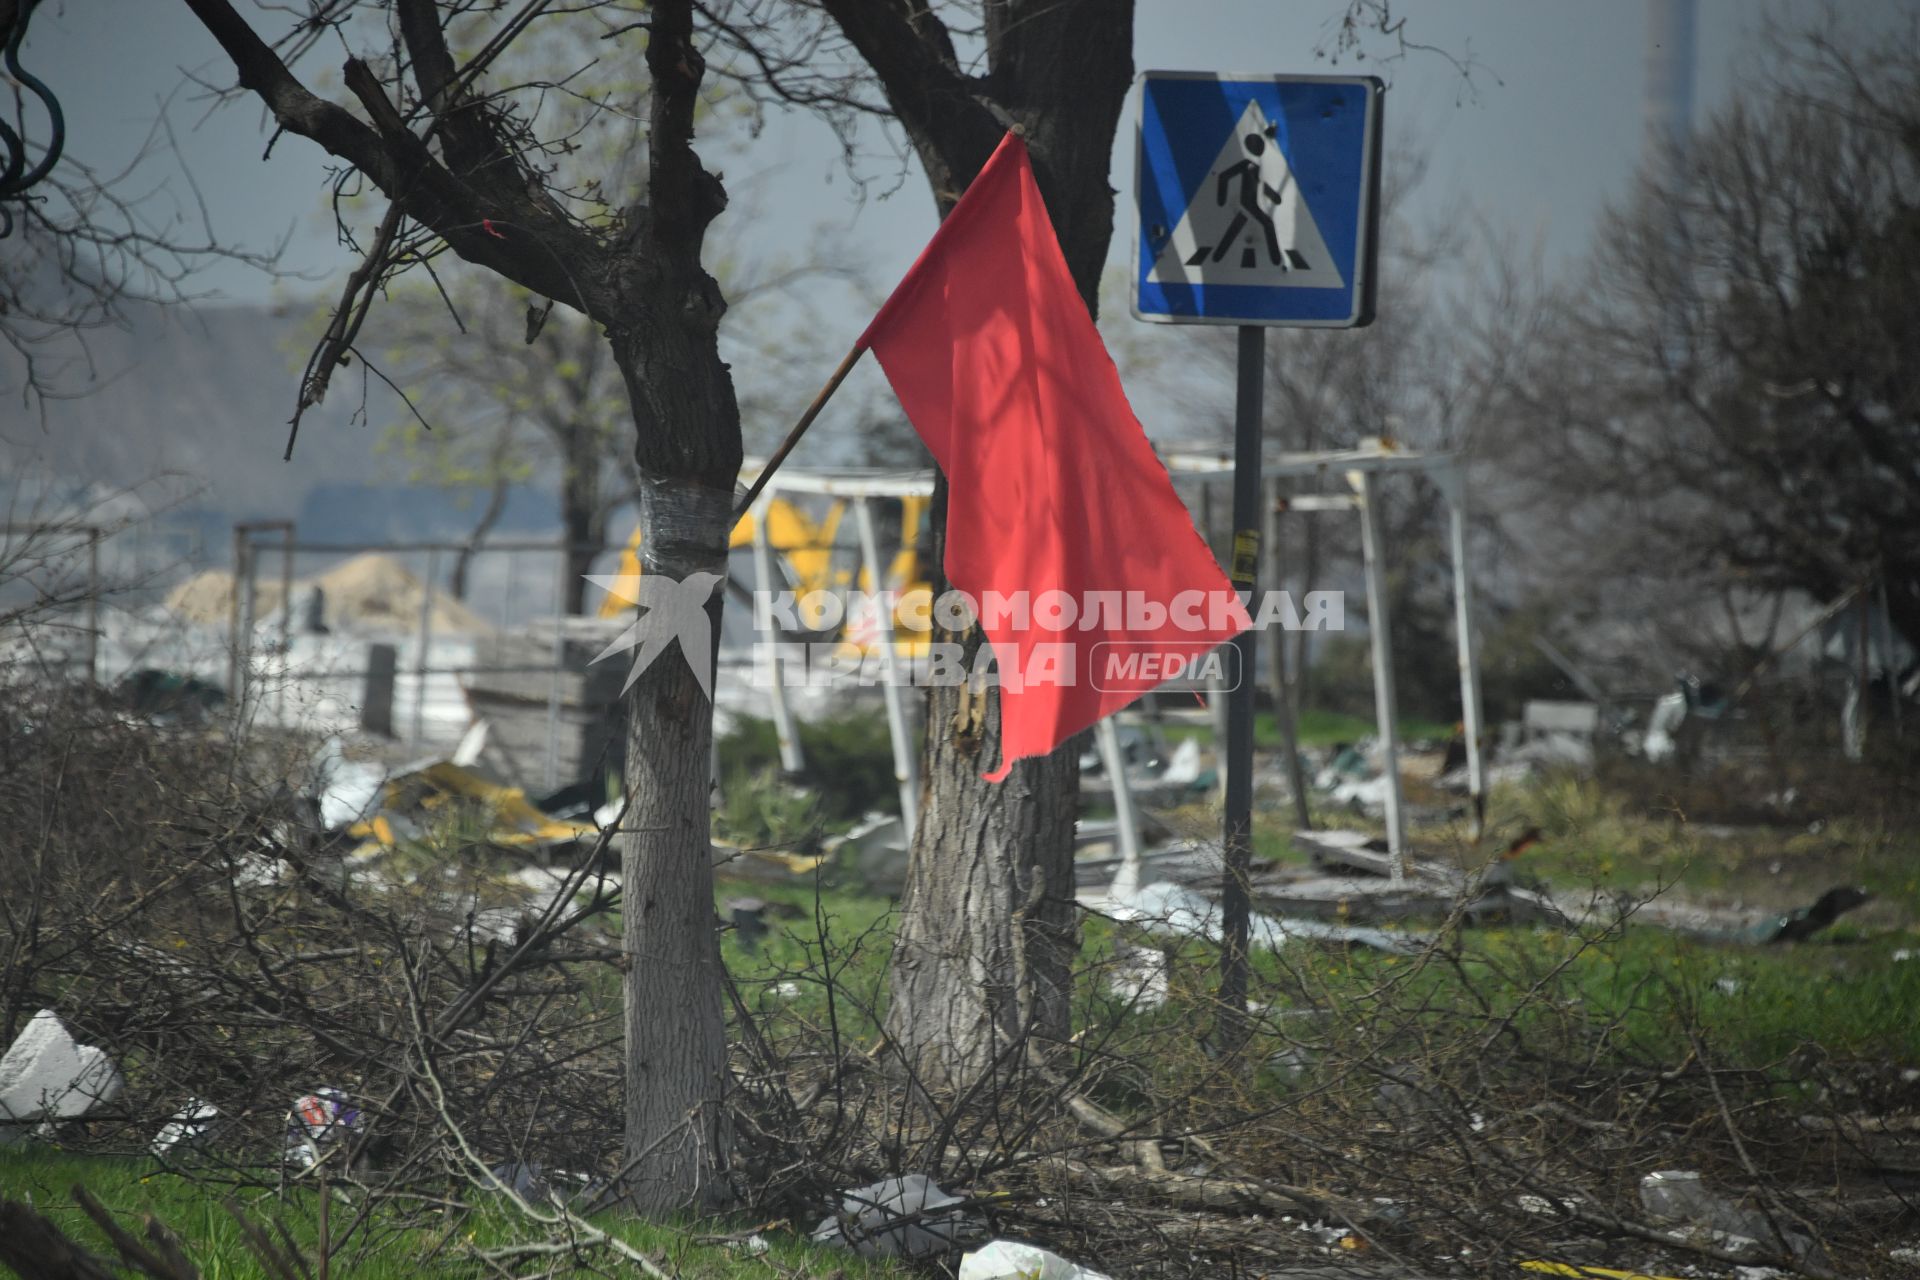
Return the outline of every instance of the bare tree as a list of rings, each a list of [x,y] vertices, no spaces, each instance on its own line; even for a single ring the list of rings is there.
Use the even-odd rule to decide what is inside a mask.
[[[818,111],[835,125],[851,162],[861,121],[877,119],[897,124],[944,217],[1010,127],[1022,133],[1066,260],[1090,312],[1097,313],[1099,282],[1113,231],[1112,144],[1133,71],[1131,0],[986,0],[982,3],[911,6],[888,0],[819,0],[801,12],[763,0],[742,0],[727,8],[719,32],[738,51],[741,82],[761,100]],[[999,752],[999,701],[993,690],[930,690],[922,809],[900,912],[887,1025],[923,1082],[965,1087],[1000,1067],[1022,1065],[1029,1040],[1059,1040],[1068,1033],[1068,967],[1075,943],[1072,841],[1077,808],[1077,748],[1070,743],[1046,759],[1022,761],[1002,784],[981,780]],[[1342,7],[1331,44],[1342,53],[1377,31],[1407,50],[1403,23],[1379,0],[1352,0]],[[935,565],[944,563],[945,478],[934,500]],[[956,637],[971,664],[983,640],[977,628]],[[894,182],[909,172],[904,153]]]
[[[1911,18],[1896,39],[1832,25],[1804,33],[1773,32],[1759,73],[1699,135],[1684,161],[1645,178],[1633,200],[1604,219],[1585,277],[1550,300],[1534,354],[1506,404],[1504,444],[1530,479],[1544,558],[1584,577],[1700,589],[1800,590],[1830,602],[1863,582],[1884,581],[1893,624],[1909,639],[1920,638],[1920,435],[1920,388],[1907,349],[1920,314],[1920,65]]]
[[[662,0],[637,21],[619,5],[562,6],[531,0],[503,19],[491,9],[421,0],[318,4],[277,47],[261,38],[227,0],[186,0],[232,61],[241,88],[260,99],[280,130],[311,140],[342,164],[341,190],[370,186],[390,201],[314,355],[300,401],[317,402],[335,368],[354,356],[368,309],[394,275],[448,250],[534,294],[581,313],[603,329],[630,401],[648,570],[678,581],[723,563],[741,447],[738,409],[716,337],[725,302],[700,261],[706,228],[726,205],[722,183],[702,166],[691,145],[704,68],[690,0]],[[632,694],[624,857],[626,982],[628,1198],[654,1213],[726,1201],[730,1136],[719,952],[714,931],[708,821],[711,704],[689,664],[670,655],[641,673]],[[608,196],[566,173],[567,138],[544,132],[538,106],[546,93],[575,93],[634,116],[642,107],[618,97],[638,76],[583,67],[564,84],[506,76],[501,55],[559,22],[596,23],[604,59],[625,60],[645,40],[649,139],[644,197]],[[345,59],[344,80],[362,115],[315,94],[296,74],[291,61],[323,44],[362,45],[375,40],[379,52]]]
[[[69,151],[60,89],[32,74],[28,26],[40,0],[0,0],[0,52],[4,52],[15,111],[12,124],[0,118],[0,300],[0,391],[17,396],[23,407],[44,414],[47,400],[81,395],[99,374],[86,341],[86,332],[122,322],[130,303],[189,303],[192,274],[213,259],[239,260],[269,270],[278,254],[241,249],[217,234],[196,190],[190,203],[149,178],[147,160],[174,150],[171,126],[163,112],[133,160],[118,172],[102,172]]]
[[[484,489],[489,495],[471,540],[476,547],[503,509],[507,486],[530,479],[543,458],[557,459],[560,521],[568,548],[565,607],[569,613],[582,613],[592,562],[607,540],[609,520],[618,506],[637,497],[638,478],[618,427],[626,396],[606,343],[588,319],[575,313],[548,314],[552,305],[517,288],[462,274],[448,292],[463,323],[457,332],[447,322],[446,307],[436,291],[410,290],[400,311],[399,332],[389,340],[393,361],[425,419],[405,416],[388,437],[433,482]],[[456,581],[465,568],[465,554],[456,567]]]

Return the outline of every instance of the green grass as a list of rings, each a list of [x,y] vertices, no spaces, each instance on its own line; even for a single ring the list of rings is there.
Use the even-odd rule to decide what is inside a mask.
[[[1560,775],[1494,791],[1489,810],[1490,829],[1509,833],[1537,824],[1546,839],[1526,855],[1524,870],[1551,883],[1572,886],[1595,885],[1632,892],[1667,884],[1686,896],[1737,900],[1756,907],[1783,908],[1808,904],[1827,889],[1844,884],[1860,885],[1876,896],[1869,918],[1883,922],[1920,920],[1920,834],[1890,829],[1865,819],[1839,814],[1813,823],[1725,828],[1688,821],[1681,812],[1645,812],[1632,799],[1591,779]]]
[[[1722,1065],[1760,1068],[1810,1047],[1833,1059],[1869,1059],[1903,1066],[1920,1064],[1920,1027],[1911,1014],[1920,1004],[1920,962],[1891,959],[1901,941],[1896,935],[1774,948],[1716,943],[1632,925],[1621,933],[1590,944],[1557,930],[1491,929],[1468,932],[1461,941],[1460,971],[1431,967],[1401,1000],[1421,1006],[1425,1019],[1466,1032],[1512,1015],[1523,1036],[1550,1032],[1556,1024],[1583,1023],[1589,1030],[1608,1025],[1608,1050],[1621,1058],[1674,1063],[1685,1057],[1696,1034]],[[1351,1001],[1358,1015],[1370,991],[1403,960],[1357,953],[1307,959],[1308,968],[1338,1002]],[[1472,983],[1470,1000],[1460,974]]]
[[[244,1242],[239,1226],[223,1205],[231,1194],[251,1220],[271,1233],[273,1220],[282,1223],[310,1262],[318,1256],[318,1197],[311,1191],[277,1194],[197,1183],[145,1162],[82,1157],[56,1152],[14,1149],[0,1152],[0,1197],[29,1201],[82,1246],[107,1259],[115,1256],[105,1236],[71,1199],[70,1187],[82,1184],[137,1236],[144,1231],[138,1215],[153,1214],[176,1234],[207,1280],[266,1280],[267,1273]],[[479,1277],[492,1274],[474,1251],[539,1240],[538,1231],[506,1203],[464,1188],[460,1192],[471,1211],[429,1208],[412,1211],[404,1221],[388,1213],[375,1214],[370,1228],[347,1233],[357,1207],[336,1197],[331,1214],[332,1274],[346,1280],[418,1280],[422,1277]],[[653,1225],[614,1214],[597,1214],[590,1220],[685,1280],[716,1280],[784,1274],[798,1278],[872,1280],[909,1274],[895,1265],[864,1261],[842,1251],[813,1247],[785,1226],[761,1229],[772,1250],[760,1259],[717,1245],[695,1243],[700,1234],[730,1234],[761,1224],[709,1223],[694,1227]],[[631,1273],[633,1265],[602,1253],[591,1268],[558,1260],[559,1274]]]
[[[780,1012],[825,1027],[830,1016],[845,1039],[865,1047],[878,1029],[878,1013],[884,1005],[885,970],[892,943],[892,904],[888,899],[840,886],[832,877],[825,877],[818,895],[811,883],[773,884],[721,881],[716,892],[722,907],[728,898],[750,896],[766,900],[768,932],[753,949],[744,946],[734,929],[722,933],[722,955],[747,1007],[758,1013]],[[834,999],[829,1009],[828,974],[835,985]]]
[[[1341,743],[1352,743],[1377,733],[1376,723],[1372,719],[1324,709],[1308,709],[1303,711],[1296,726],[1300,744],[1304,747],[1328,747]],[[1421,739],[1444,741],[1453,733],[1452,725],[1417,717],[1402,717],[1399,726],[1402,742]],[[1277,750],[1282,746],[1278,720],[1273,711],[1256,711],[1255,726],[1256,747],[1263,750]],[[1164,731],[1171,742],[1191,737],[1210,742],[1213,732],[1209,726],[1195,723],[1166,725]]]
[[[1770,905],[1806,901],[1831,883],[1864,883],[1882,900],[1808,944],[1772,948],[1707,942],[1636,924],[1594,943],[1551,929],[1468,929],[1457,940],[1457,966],[1302,945],[1255,957],[1257,996],[1330,1010],[1327,1025],[1370,1026],[1388,998],[1456,1046],[1473,1043],[1507,1018],[1530,1040],[1596,1047],[1600,1062],[1678,1063],[1700,1035],[1718,1065],[1768,1067],[1810,1048],[1823,1058],[1920,1067],[1920,959],[1895,960],[1899,950],[1920,950],[1920,853],[1913,836],[1842,815],[1808,827],[1745,828],[1727,837],[1638,803],[1597,781],[1559,777],[1497,792],[1487,848],[1523,825],[1540,824],[1547,842],[1527,855],[1521,870],[1558,885],[1633,890],[1675,882],[1686,892]],[[772,903],[769,934],[752,950],[727,931],[722,950],[748,1007],[819,1028],[835,1022],[845,1045],[857,1051],[872,1044],[885,991],[892,905],[856,885],[847,867],[830,866],[815,884],[722,881],[718,897],[754,896]],[[0,1196],[30,1198],[90,1247],[105,1253],[104,1240],[71,1203],[67,1187],[81,1181],[119,1215],[153,1213],[180,1233],[208,1280],[261,1276],[223,1205],[225,1188],[195,1184],[142,1161],[112,1161],[17,1149],[0,1152]],[[505,1206],[465,1191],[472,1211],[424,1210],[336,1244],[335,1275],[373,1280],[484,1274],[472,1251],[534,1236]],[[1081,1027],[1118,1021],[1123,1030],[1177,1029],[1201,1014],[1216,977],[1217,950],[1200,942],[1179,943],[1173,1002],[1158,1011],[1127,1011],[1089,977],[1076,1004]],[[672,1264],[689,1279],[774,1275],[767,1263],[694,1243],[695,1231],[603,1217],[595,1223]],[[791,1230],[767,1230],[774,1260],[792,1276],[859,1279],[904,1273],[807,1248]],[[255,1191],[240,1196],[253,1217],[281,1219],[305,1249],[316,1235],[311,1191],[283,1200]],[[1261,811],[1254,838],[1262,858],[1292,858],[1285,810]],[[1146,1058],[1162,1092],[1205,1065],[1191,1055]],[[1090,918],[1082,926],[1083,961],[1104,956],[1124,929]],[[1264,1073],[1258,1091],[1277,1105],[1296,1084]],[[1174,816],[1188,825],[1218,821],[1201,803]],[[830,1007],[822,977],[830,972],[840,988]],[[1337,732],[1343,723],[1321,717],[1312,732]]]
[[[1881,900],[1807,944],[1772,948],[1713,942],[1639,924],[1587,947],[1568,934],[1546,929],[1467,929],[1460,938],[1464,970],[1499,1011],[1514,1008],[1559,964],[1567,967],[1553,980],[1555,1005],[1544,1001],[1528,1018],[1576,1007],[1581,1018],[1618,1023],[1621,1050],[1678,1060],[1688,1025],[1705,1031],[1728,1061],[1759,1065],[1810,1044],[1832,1053],[1920,1064],[1920,960],[1894,961],[1895,951],[1920,949],[1914,933],[1920,857],[1911,840],[1838,818],[1809,833],[1804,827],[1751,831],[1734,840],[1640,811],[1592,780],[1550,778],[1496,794],[1491,835],[1478,855],[1456,843],[1461,831],[1415,833],[1416,844],[1446,849],[1469,863],[1525,824],[1541,824],[1548,838],[1519,864],[1523,873],[1562,887],[1634,893],[1669,884],[1686,894],[1770,908],[1804,904],[1835,883],[1863,883]],[[799,995],[777,995],[772,985],[820,962],[811,885],[722,889],[722,897],[744,892],[794,905],[802,916],[778,922],[762,948],[748,955],[729,933],[725,953],[751,1005],[784,1007],[816,1024],[825,1015],[825,995],[817,980],[799,979]],[[822,901],[833,964],[854,997],[834,1010],[846,1037],[863,1044],[884,994],[890,904],[829,880]],[[1358,1000],[1402,961],[1302,946],[1255,962],[1268,982],[1304,972],[1326,986],[1328,998]],[[1255,856],[1266,861],[1299,861],[1290,843],[1291,812],[1281,808],[1256,814]],[[1435,965],[1423,980],[1436,1009],[1478,1022],[1457,972]],[[1216,960],[1212,947],[1184,945],[1190,997],[1204,1001]],[[1218,814],[1196,803],[1165,815],[1178,832],[1212,831]],[[1090,962],[1111,946],[1112,927],[1089,918],[1083,924],[1083,959]],[[1105,1017],[1097,1000],[1083,1007]]]

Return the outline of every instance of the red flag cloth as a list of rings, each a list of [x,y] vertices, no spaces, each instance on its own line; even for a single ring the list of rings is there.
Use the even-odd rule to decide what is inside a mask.
[[[988,780],[1003,780],[1015,760],[1044,754],[1169,678],[1194,668],[1212,649],[1251,625],[1245,609],[1196,528],[1125,398],[1120,378],[1069,272],[1021,140],[1008,134],[859,341],[880,360],[900,402],[949,482],[945,570],[951,583],[978,601],[1001,681],[1001,764]],[[995,618],[996,596],[1012,605]]]

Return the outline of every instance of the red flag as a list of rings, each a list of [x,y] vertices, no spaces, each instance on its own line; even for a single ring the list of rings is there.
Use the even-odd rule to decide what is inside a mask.
[[[1196,528],[1125,398],[1118,374],[1067,268],[1021,140],[1008,134],[860,340],[877,356],[908,416],[949,481],[945,570],[952,585],[989,606],[982,619],[1001,677],[1001,764],[988,780],[1000,781],[1019,758],[1042,755],[1176,674],[1251,624],[1246,612]],[[989,604],[995,595],[1014,604],[996,620]]]

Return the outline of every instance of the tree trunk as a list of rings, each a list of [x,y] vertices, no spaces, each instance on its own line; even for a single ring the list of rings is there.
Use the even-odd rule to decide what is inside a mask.
[[[918,1083],[931,1091],[960,1090],[990,1074],[1017,1073],[1021,1064],[1014,1052],[1030,1037],[1063,1041],[1070,1030],[1072,963],[1077,950],[1073,839],[1077,806],[1077,747],[1071,742],[1045,759],[1021,762],[1003,783],[985,783],[980,776],[999,758],[999,697],[964,687],[930,689],[927,745],[922,760],[927,787],[910,858],[890,971],[887,1027]],[[964,639],[970,658],[983,641],[976,628]]]
[[[625,984],[627,1200],[646,1216],[717,1210],[732,1198],[727,1173],[731,1149],[723,991],[710,844],[712,701],[694,674],[697,663],[712,677],[713,646],[685,653],[681,641],[658,653],[630,689],[626,789],[630,804],[623,825],[623,936],[628,978]],[[714,345],[676,340],[685,335],[649,333],[643,374],[632,335],[613,332],[616,359],[626,378],[639,431],[635,454],[643,480],[641,519],[644,575],[681,582],[698,573],[724,574],[740,439],[733,392]],[[712,635],[718,635],[720,596],[715,590],[705,603]],[[661,347],[672,348],[678,359],[660,360]]]
[[[586,575],[591,572],[594,559],[602,548],[598,545],[601,484],[599,441],[590,421],[582,420],[570,424],[564,435],[562,490],[562,519],[567,548],[566,612],[571,615],[583,614],[587,585]]]
[[[350,57],[343,76],[363,115],[313,94],[226,0],[185,0],[233,61],[240,83],[272,110],[278,128],[311,139],[355,168],[395,202],[384,227],[397,228],[402,215],[437,235],[458,256],[601,323],[626,385],[635,425],[647,573],[676,582],[724,567],[734,485],[742,455],[738,405],[716,339],[724,307],[716,283],[700,267],[705,230],[726,204],[722,182],[703,167],[691,144],[705,63],[694,34],[692,0],[655,0],[648,7],[649,128],[645,198],[624,208],[612,231],[589,227],[568,212],[542,174],[520,162],[523,140],[462,79],[435,4],[394,6],[412,84],[384,82],[371,64]],[[708,826],[711,702],[688,660],[711,672],[711,649],[685,655],[676,641],[656,657],[632,689],[623,846],[626,1072],[625,1194],[633,1207],[652,1216],[718,1207],[729,1200],[726,1044]],[[395,267],[384,235],[349,285],[302,394],[302,406],[316,402],[349,347],[354,320]],[[431,148],[394,104],[395,88],[432,120],[437,149]]]
[[[719,591],[705,600],[711,634],[696,654],[680,648],[696,639],[685,635],[654,659],[630,692],[622,895],[626,1064],[625,1196],[638,1211],[651,1217],[719,1209],[731,1202],[727,1051],[710,836],[713,659],[719,624]],[[723,188],[690,151],[695,95],[705,65],[693,38],[690,6],[655,4],[646,57],[654,88],[649,206],[631,214],[657,250],[645,260],[619,262],[622,306],[605,329],[635,418],[644,575],[680,583],[704,573],[723,583],[742,440],[736,395],[716,337],[725,306],[716,283],[699,265],[704,230],[725,205]],[[709,676],[703,690],[694,664]]]
[[[659,655],[630,693],[626,786],[632,803],[623,824],[623,937],[628,979],[625,985],[627,1199],[648,1216],[721,1208],[731,1198],[726,1176],[731,1147],[721,970],[709,836],[711,704],[677,648]]]
[[[1003,783],[987,783],[980,776],[999,760],[999,697],[958,688],[930,689],[922,810],[913,845],[890,972],[886,1030],[906,1052],[908,1068],[929,1088],[963,1088],[997,1063],[1018,1067],[1016,1050],[1026,1036],[1062,1042],[1070,1032],[1070,993],[1076,945],[1072,846],[1078,803],[1077,747],[1071,742],[1045,759],[1022,762]],[[826,6],[878,75],[924,166],[943,217],[978,172],[1013,120],[1021,127],[1066,262],[1091,312],[1097,313],[1099,279],[1112,233],[1115,196],[1108,179],[1113,138],[1132,73],[1130,0],[1003,0],[985,7],[990,107],[981,99],[981,83],[961,74],[938,19],[856,0],[828,0]],[[932,521],[938,586],[944,586],[945,478],[938,477]],[[976,627],[961,639],[970,658],[982,640]]]
[[[457,553],[449,580],[449,590],[453,598],[464,603],[468,592],[468,577],[472,562],[485,539],[504,511],[509,489],[508,481],[504,477],[496,476],[491,488],[487,504],[480,517]]]

